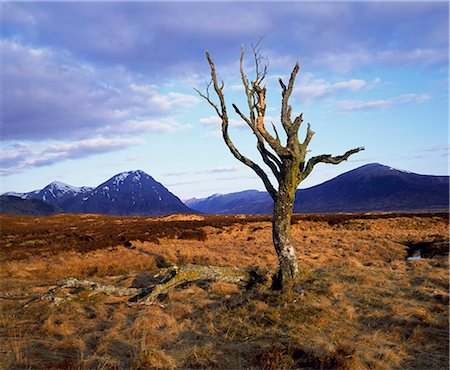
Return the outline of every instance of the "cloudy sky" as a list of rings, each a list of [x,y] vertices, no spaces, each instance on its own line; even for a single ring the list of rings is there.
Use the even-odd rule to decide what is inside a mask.
[[[448,174],[448,2],[181,2],[1,2],[2,41],[1,48],[1,192],[35,190],[55,180],[78,186],[96,186],[121,171],[143,169],[182,199],[254,188],[263,190],[261,182],[251,171],[233,158],[220,138],[219,123],[209,105],[197,96],[193,88],[204,89],[209,69],[203,53],[208,49],[224,82],[227,102],[245,107],[240,86],[238,63],[242,43],[248,52],[245,67],[250,78],[253,72],[251,46],[262,37],[262,54],[269,59],[267,118],[277,124],[280,106],[280,88],[276,79],[288,76],[297,60],[301,66],[295,92],[291,99],[294,111],[302,114],[316,133],[310,147],[312,155],[327,153],[337,155],[357,146],[365,146],[365,150],[339,166],[321,164],[301,187],[309,187],[364,164],[376,162],[417,173],[441,175]],[[230,135],[243,153],[256,159],[255,138],[236,116],[232,116]]]

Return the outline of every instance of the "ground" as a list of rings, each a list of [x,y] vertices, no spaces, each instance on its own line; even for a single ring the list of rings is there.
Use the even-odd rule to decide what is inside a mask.
[[[293,230],[301,274],[289,292],[273,292],[263,283],[250,286],[206,279],[196,279],[173,286],[147,302],[133,301],[130,296],[110,295],[100,290],[63,286],[61,279],[73,277],[94,282],[98,285],[140,289],[155,285],[156,274],[175,265],[234,266],[248,270],[255,266],[262,271],[276,269],[276,257],[271,240],[270,216],[223,216],[177,215],[165,217],[112,217],[96,215],[18,216],[0,216],[1,233],[0,258],[0,368],[73,369],[231,368],[277,369],[290,368],[388,369],[447,369],[449,364],[448,307],[448,213],[419,213],[415,214],[294,215]],[[420,248],[422,259],[407,260]]]

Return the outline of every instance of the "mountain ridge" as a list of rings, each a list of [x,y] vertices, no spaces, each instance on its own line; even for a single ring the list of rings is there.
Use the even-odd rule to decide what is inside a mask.
[[[76,187],[55,180],[42,189],[24,193],[5,192],[4,196],[14,196],[26,200],[39,200],[55,206],[56,212],[73,213],[97,213],[109,215],[141,215],[156,216],[174,213],[246,214],[271,214],[274,204],[268,193],[252,189],[228,194],[215,194],[205,198],[192,198],[183,202],[160,183],[142,170],[120,172],[96,187]],[[448,210],[449,200],[449,177],[417,174],[376,163],[371,163],[359,167],[312,187],[297,190],[294,205],[294,213],[320,213],[406,211]],[[26,213],[26,203],[21,203],[20,207],[13,208]],[[2,206],[0,212],[4,212],[6,206]],[[36,206],[29,203],[31,209]]]
[[[64,213],[97,213],[109,215],[141,215],[156,216],[174,213],[199,213],[189,208],[177,197],[149,175],[141,170],[120,172],[95,188],[89,187],[77,187],[56,181],[49,184],[42,189],[24,193],[9,192],[3,195],[15,196],[25,200],[39,200],[61,208]]]
[[[393,211],[447,210],[449,203],[448,191],[449,187],[449,176],[423,175],[417,174],[376,163],[370,163],[346,172],[322,183],[308,188],[297,190],[294,208],[294,213],[320,213]],[[225,194],[220,197],[209,197],[187,202],[190,207],[205,213],[234,213],[263,214],[272,213],[273,202],[267,192],[257,191],[251,195],[255,201],[251,202],[241,195],[246,192],[241,192]]]

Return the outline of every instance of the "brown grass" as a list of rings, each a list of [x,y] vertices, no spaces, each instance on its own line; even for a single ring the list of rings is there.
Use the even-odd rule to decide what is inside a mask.
[[[233,284],[196,282],[175,288],[150,305],[129,305],[125,298],[116,298],[88,291],[68,292],[72,298],[57,305],[45,300],[24,307],[25,303],[49,290],[56,279],[72,276],[91,279],[101,283],[138,287],[149,286],[154,271],[173,262],[247,267],[254,265],[275,269],[276,259],[271,242],[271,226],[269,216],[182,216],[163,218],[128,217],[110,217],[95,215],[62,215],[47,217],[1,216],[0,282],[0,368],[73,369],[110,369],[237,368],[286,369],[293,368],[388,369],[443,369],[448,367],[448,223],[448,214],[367,214],[363,215],[298,215],[293,218],[293,233],[297,244],[301,275],[291,291],[284,293],[266,291],[258,288],[244,290]],[[427,258],[407,262],[409,247],[425,246]]]

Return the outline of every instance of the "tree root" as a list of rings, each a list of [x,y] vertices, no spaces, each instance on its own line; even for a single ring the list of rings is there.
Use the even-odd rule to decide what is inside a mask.
[[[74,277],[68,278],[58,281],[52,289],[38,298],[34,298],[25,304],[25,307],[37,302],[45,300],[51,300],[53,305],[57,305],[72,300],[76,295],[82,291],[93,291],[94,294],[103,293],[109,296],[120,297],[132,297],[127,301],[131,304],[150,304],[162,294],[179,285],[191,282],[206,281],[219,281],[227,283],[236,284],[241,287],[248,289],[258,285],[269,287],[271,282],[271,274],[269,270],[258,267],[252,267],[245,269],[234,267],[204,266],[191,264],[187,264],[179,267],[177,266],[161,269],[157,274],[153,276],[153,279],[159,282],[148,287],[140,288],[129,288],[111,285],[104,285],[88,280],[80,280]],[[67,292],[61,298],[61,292],[65,289],[71,289],[76,291]]]

